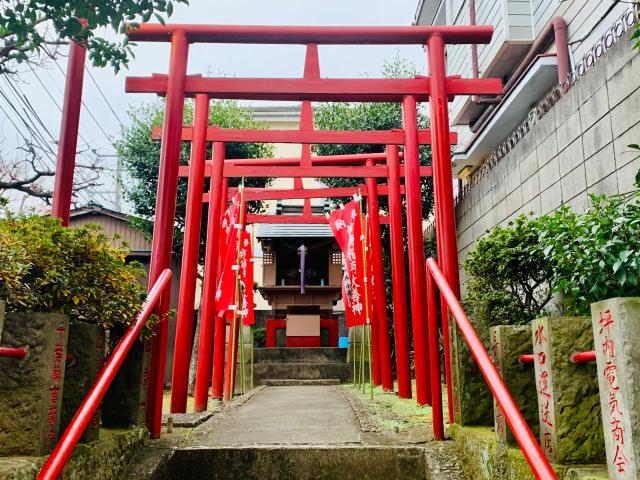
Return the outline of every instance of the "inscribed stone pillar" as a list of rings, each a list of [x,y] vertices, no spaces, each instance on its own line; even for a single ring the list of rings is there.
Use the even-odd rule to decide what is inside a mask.
[[[522,354],[531,354],[533,350],[530,326],[503,325],[490,328],[491,346],[490,353],[494,363],[517,406],[527,422],[533,434],[537,436],[539,431],[537,398],[533,393],[536,389],[536,384],[533,365],[529,364],[522,364],[517,358]],[[498,440],[502,443],[517,445],[512,433],[506,422],[502,411],[494,398],[494,418],[495,430]]]
[[[573,352],[593,350],[593,337],[590,317],[545,317],[533,320],[531,326],[539,413],[540,443],[545,454],[551,462],[563,464],[582,463],[597,463],[604,460],[604,445],[596,367],[593,362],[579,365],[571,362],[570,357]]]
[[[640,298],[615,298],[591,304],[593,333],[595,338],[598,380],[600,388],[600,398],[609,478],[617,480],[637,479],[640,472],[640,467],[637,463],[640,458],[640,419],[638,415],[640,406],[640,350],[637,343],[640,338]]]
[[[2,338],[2,345],[6,347],[28,347],[28,355],[24,359],[0,358],[0,456],[19,455],[45,455],[51,452],[58,439],[61,404],[63,389],[68,328],[68,318],[62,315],[49,313],[7,313]]]
[[[449,322],[449,332],[451,356],[451,371],[455,422],[460,425],[485,425],[489,426],[493,424],[493,397],[480,370],[454,320],[450,315]],[[472,302],[466,301],[463,306],[480,339],[488,351],[489,347],[489,323],[481,302]]]
[[[70,355],[65,374],[65,387],[63,395],[60,427],[63,432],[81,405],[95,381],[98,374],[102,369],[104,357],[104,329],[100,326],[93,324],[75,322],[71,324],[69,328],[68,345],[67,350]],[[100,416],[100,408],[98,408],[93,416],[80,441],[85,443],[97,440],[99,436]]]

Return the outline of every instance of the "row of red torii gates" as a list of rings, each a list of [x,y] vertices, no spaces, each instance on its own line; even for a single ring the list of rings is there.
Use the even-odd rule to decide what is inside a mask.
[[[203,201],[209,201],[206,253],[195,398],[196,410],[206,410],[210,378],[213,398],[222,398],[225,333],[224,317],[215,316],[214,299],[220,219],[227,200],[233,193],[225,179],[232,177],[294,178],[293,190],[245,189],[245,200],[305,199],[302,216],[249,215],[246,223],[326,223],[325,217],[311,215],[310,198],[351,196],[358,188],[303,189],[302,178],[348,177],[365,179],[364,191],[370,216],[374,277],[384,278],[380,237],[380,223],[390,223],[393,300],[393,321],[396,346],[398,394],[410,398],[411,392],[401,195],[405,194],[410,288],[409,295],[412,316],[417,403],[429,403],[429,383],[426,286],[420,177],[433,176],[438,257],[448,283],[459,298],[459,284],[450,147],[457,137],[449,131],[448,104],[456,95],[493,95],[503,93],[500,79],[464,79],[445,75],[445,44],[489,43],[493,27],[477,26],[345,27],[285,27],[269,26],[157,25],[146,24],[128,33],[132,41],[171,42],[169,74],[127,78],[126,91],[167,96],[163,127],[153,134],[162,141],[149,282],[150,289],[170,263],[175,217],[178,177],[188,177],[188,200],[172,381],[171,412],[185,412],[186,404],[198,254]],[[212,78],[186,75],[190,43],[306,44],[304,78]],[[426,44],[429,76],[406,79],[332,79],[320,77],[317,44]],[[68,223],[72,192],[85,52],[74,43],[70,54],[52,214]],[[227,129],[207,126],[210,99],[272,100],[303,101],[299,130],[261,130]],[[314,131],[311,102],[397,102],[402,104],[403,129],[387,131]],[[155,312],[162,316],[153,338],[147,405],[147,424],[152,439],[160,435],[168,325],[169,294],[164,294]],[[386,302],[376,302],[373,324],[374,358],[374,382],[391,391],[393,386]],[[226,142],[302,143],[300,158],[225,159]],[[385,153],[322,157],[311,156],[311,144],[377,144],[386,147]],[[430,102],[431,130],[418,130],[417,102]],[[184,97],[195,97],[194,125],[183,126]],[[419,144],[432,146],[432,167],[419,166]],[[191,141],[191,158],[189,167],[179,167],[181,141]],[[389,195],[389,218],[379,216],[378,195]],[[384,282],[376,282],[376,298],[385,299]],[[214,143],[212,160],[205,159],[208,141]],[[210,177],[209,195],[204,193],[205,177]],[[447,322],[447,311],[443,308],[443,329]],[[379,178],[387,179],[387,185],[376,185]]]

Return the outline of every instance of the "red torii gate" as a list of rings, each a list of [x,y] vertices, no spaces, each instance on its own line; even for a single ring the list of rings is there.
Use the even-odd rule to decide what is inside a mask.
[[[389,223],[389,218],[379,216],[378,195],[390,194],[390,203],[395,202],[399,228],[394,248],[399,251],[395,258],[403,259],[400,195],[405,192],[399,181],[400,175],[389,180],[398,184],[395,189],[376,185],[374,178],[382,173],[361,167],[354,167],[354,176],[367,177],[367,184],[361,187],[322,188],[310,189],[299,188],[274,190],[267,188],[245,188],[244,197],[246,201],[273,199],[305,199],[350,196],[358,192],[367,197],[368,209],[371,213],[373,243],[372,248],[380,250],[380,223]],[[406,313],[406,294],[404,282],[404,259],[400,265],[394,265],[394,326],[396,333],[396,356],[399,396],[406,398],[411,398],[411,384]],[[193,293],[195,289],[195,277],[189,275],[197,268],[197,256],[189,257],[185,255],[183,259],[182,285],[189,296],[178,307],[178,324],[176,338],[176,348],[183,342],[188,344],[193,326],[188,322],[193,316]],[[208,361],[206,355],[210,350],[210,335],[200,335],[199,351],[205,352],[203,359],[199,354],[198,366],[201,370],[196,377],[195,410],[206,410],[206,395],[208,387]],[[313,215],[309,214],[291,216],[249,214],[246,223],[296,223],[300,224],[327,223],[325,215]],[[341,155],[326,157],[313,157],[313,161],[320,163],[360,163],[370,164],[387,157],[388,153],[372,154]],[[267,170],[274,165],[301,163],[301,158],[267,158],[265,159],[229,160],[224,162],[223,176],[234,176],[225,169],[232,169],[235,163],[255,163]],[[209,200],[210,194],[204,194],[200,200],[200,187],[193,188],[190,182],[188,193],[187,218],[192,220],[191,210],[202,209],[202,202]],[[383,282],[379,283],[377,294],[383,298],[378,307],[378,333],[386,332],[388,327]],[[196,246],[200,235],[199,219],[195,223],[187,222],[185,228],[185,245],[192,242]],[[327,167],[317,167],[309,173],[308,169],[289,167],[292,176],[296,178],[313,176],[326,173]],[[378,354],[380,340],[374,336],[374,357],[379,370],[387,369],[391,378],[390,358],[381,358]],[[214,365],[214,375],[212,381],[214,388],[213,397],[217,398],[223,393],[218,387],[222,385],[221,373],[223,367]],[[375,270],[382,276],[383,268],[381,255],[373,255]],[[180,176],[189,177],[190,166],[180,167]],[[216,348],[224,348],[224,338],[216,335]],[[422,176],[430,176],[431,167],[421,167]],[[202,311],[201,319],[209,318],[209,306]],[[191,179],[197,187],[202,184],[200,177]],[[228,191],[225,201],[235,193],[235,188]],[[205,272],[214,272],[213,265],[205,266]],[[181,370],[175,366],[178,356],[174,355],[174,372]],[[173,381],[182,381],[186,387],[186,378],[178,379],[174,376]],[[197,175],[201,175],[201,167],[192,169]],[[208,237],[206,245],[209,249],[212,237]],[[212,293],[202,289],[205,297]],[[376,167],[386,172],[387,167]],[[388,388],[393,389],[392,378]],[[179,325],[182,318],[186,325]],[[222,334],[225,329],[217,330]],[[265,176],[274,176],[272,172]],[[187,286],[187,281],[194,284]]]
[[[246,223],[278,223],[319,224],[328,222],[324,216],[311,215],[309,199],[335,196],[337,189],[317,189],[311,196],[298,180],[302,178],[325,177],[351,177],[367,179],[369,209],[374,211],[372,218],[373,251],[381,250],[380,225],[389,219],[379,216],[375,178],[388,176],[387,166],[374,166],[386,159],[387,153],[340,155],[314,157],[303,151],[301,157],[225,160],[222,176],[226,178],[247,176],[258,177],[294,177],[294,190],[282,191],[277,197],[268,189],[253,189],[276,199],[282,199],[283,193],[288,198],[305,198],[305,208],[302,216],[249,215]],[[179,412],[186,408],[187,377],[193,314],[193,299],[195,291],[195,279],[190,280],[197,267],[197,257],[184,255],[181,290],[185,292],[184,301],[181,294],[178,310],[172,383],[172,408]],[[377,326],[374,322],[373,334],[374,384],[382,383],[384,390],[393,391],[393,380],[390,359],[386,301],[376,302]],[[398,392],[401,397],[411,398],[408,344],[403,332],[397,336]],[[208,361],[201,357],[197,364],[203,366],[196,376],[195,401],[195,410],[206,410],[206,389],[198,379],[208,378]],[[418,401],[429,402],[428,355],[420,345],[415,356],[426,365],[418,374],[425,375],[425,396]],[[397,280],[394,297],[395,312],[403,312],[406,318],[406,296],[404,284]],[[305,130],[276,131],[281,138],[286,131],[288,141],[301,141],[311,133],[328,133],[335,136],[337,132]],[[196,246],[200,234],[198,217],[194,226],[187,222],[185,229],[185,245],[191,242]],[[195,178],[198,189],[187,199],[187,220],[191,217],[188,209],[202,207],[199,197],[201,178]],[[220,375],[221,366],[214,365],[213,388],[213,398],[221,398],[223,391],[215,386],[222,386]],[[273,131],[257,130],[241,131],[243,139],[250,135],[263,142]],[[373,255],[375,276],[382,279],[384,270],[381,255]],[[200,336],[200,343],[198,351],[209,352],[209,325],[204,328],[206,335]],[[186,142],[195,138],[193,126],[183,126],[181,139]],[[431,144],[431,132],[427,130],[418,130],[418,142],[426,144]],[[216,140],[220,134],[220,128],[206,127],[206,140]],[[376,131],[377,135],[385,134],[403,142],[404,131]],[[201,324],[210,323],[211,312],[207,303],[202,309]],[[342,138],[352,141],[351,137],[372,132],[339,132]],[[431,176],[433,170],[428,166],[420,166],[420,176]],[[189,177],[190,166],[181,166],[178,173],[182,177]],[[379,298],[384,298],[384,286],[381,281],[376,287]],[[400,237],[396,248],[401,249],[397,258],[403,258],[403,244]],[[152,138],[161,139],[161,130],[156,128],[152,132]],[[224,339],[216,339],[216,348],[224,348]],[[204,174],[211,176],[212,162],[204,162],[209,171]],[[457,139],[457,134],[451,133],[448,138],[453,144]],[[398,279],[404,279],[404,265]],[[205,297],[211,293],[206,290],[202,290]],[[402,329],[406,331],[406,319]],[[355,164],[360,166],[344,166],[348,164]]]
[[[175,213],[184,95],[195,95],[197,102],[193,149],[202,153],[207,140],[206,116],[209,98],[229,98],[267,100],[338,101],[382,101],[403,102],[403,131],[394,132],[305,132],[267,131],[250,132],[215,128],[212,190],[221,192],[223,176],[218,174],[224,167],[223,141],[240,141],[294,142],[308,145],[314,143],[355,143],[391,145],[391,156],[399,144],[404,144],[411,302],[415,344],[426,345],[425,278],[418,156],[417,101],[429,100],[431,109],[433,168],[438,254],[446,279],[459,297],[456,238],[454,218],[447,102],[454,95],[500,94],[502,89],[499,79],[464,79],[445,76],[445,44],[464,43],[489,43],[492,33],[492,27],[475,26],[341,27],[222,26],[212,25],[157,25],[145,24],[129,33],[132,41],[172,42],[169,76],[163,78],[129,79],[129,91],[166,91],[166,114],[164,120],[149,286],[153,286],[163,269],[169,266]],[[318,44],[426,44],[430,76],[408,79],[321,79],[310,70],[304,79],[255,79],[186,77],[189,43],[242,43],[301,44],[314,48]],[[162,318],[157,327],[153,341],[147,417],[150,436],[156,439],[160,433],[165,351],[167,335],[166,313],[169,299],[165,294],[157,309]],[[66,221],[73,178],[73,160],[69,151],[60,158],[53,213]],[[63,123],[63,131],[68,127],[72,134],[76,107],[72,97],[67,107],[71,114]],[[221,199],[214,198],[209,212],[220,213]],[[425,385],[419,382],[417,388],[418,402],[425,397]],[[303,115],[302,129],[307,128],[311,117]],[[443,314],[443,327],[447,325],[446,310]],[[426,368],[418,361],[416,369]],[[390,168],[400,170],[398,162]]]

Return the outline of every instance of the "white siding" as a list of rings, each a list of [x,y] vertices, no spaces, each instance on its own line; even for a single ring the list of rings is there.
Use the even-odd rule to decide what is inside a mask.
[[[542,30],[557,8],[560,4],[559,0],[532,0],[532,10],[534,26],[534,33],[536,37]],[[580,0],[580,3],[584,3],[584,0]]]

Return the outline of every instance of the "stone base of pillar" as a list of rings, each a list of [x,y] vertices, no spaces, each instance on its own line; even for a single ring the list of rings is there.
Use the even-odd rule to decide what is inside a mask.
[[[592,317],[592,325],[595,342],[597,369],[607,463],[610,478],[616,480],[636,479],[640,473],[640,419],[638,414],[640,407],[640,350],[637,343],[640,338],[640,298],[614,298],[591,305]]]
[[[502,378],[518,408],[523,415],[534,435],[538,435],[539,431],[537,398],[533,393],[536,389],[536,385],[533,365],[521,363],[517,358],[522,354],[531,354],[533,347],[531,337],[531,328],[527,326],[504,325],[494,327],[490,329],[491,347],[489,352]],[[494,398],[494,417],[495,431],[499,442],[515,446],[517,443],[507,423],[502,412]]]
[[[1,340],[3,347],[28,347],[29,353],[24,359],[0,358],[0,456],[19,455],[45,455],[50,453],[58,440],[61,407],[65,370],[65,360],[67,349],[68,321],[66,316],[50,313],[7,313]]]
[[[577,351],[592,351],[594,344],[590,317],[546,317],[536,319],[531,323],[535,371],[539,411],[540,441],[544,453],[552,463],[573,464],[602,463],[605,457],[604,445],[596,367],[594,363],[576,365],[570,361],[571,354]]]

